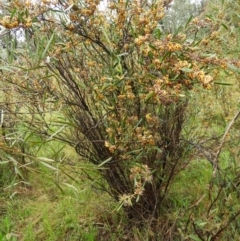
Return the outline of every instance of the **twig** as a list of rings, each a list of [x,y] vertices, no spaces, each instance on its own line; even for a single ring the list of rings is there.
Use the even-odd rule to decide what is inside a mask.
[[[207,160],[208,161],[212,164],[210,165],[213,165],[213,161],[211,157],[212,155],[213,154],[209,152],[204,149],[200,144],[196,144],[191,141],[184,139],[180,139],[182,140],[193,146],[195,148],[201,153],[202,153]]]
[[[204,241],[204,238],[203,240],[202,236],[200,232],[203,230],[198,230],[196,226],[194,221],[192,220],[193,221],[192,224],[195,232],[200,240]]]
[[[229,219],[226,225],[225,225],[217,231],[217,233],[213,235],[211,239],[212,241],[216,240],[216,239],[222,232],[223,231],[227,228],[228,228],[231,223],[240,215],[240,210],[238,210],[238,212]]]
[[[206,194],[203,195],[193,204],[187,208],[187,210],[192,208],[198,206],[203,199],[205,198]]]
[[[213,206],[217,201],[219,199],[220,195],[223,190],[223,186],[221,186],[218,192],[216,197],[215,198],[211,203],[208,209],[207,213],[207,217],[209,217],[210,212]],[[211,189],[212,185],[210,185],[209,194],[209,198],[211,198]]]
[[[224,144],[228,133],[238,117],[239,117],[240,113],[240,109],[235,115],[231,121],[226,129],[226,130],[223,136],[222,140],[220,144],[220,146],[213,161],[213,177],[216,177],[216,173],[218,168],[218,159]]]

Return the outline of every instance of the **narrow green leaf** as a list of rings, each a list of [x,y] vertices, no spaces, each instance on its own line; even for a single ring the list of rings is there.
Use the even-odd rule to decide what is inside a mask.
[[[47,139],[47,141],[51,140],[51,139],[65,128],[65,125],[60,128]]]
[[[145,98],[145,102],[148,102],[155,94],[155,92],[151,91]]]
[[[129,0],[127,0],[125,4],[126,9],[129,3]]]
[[[18,15],[18,17],[22,23],[24,21],[24,17],[26,17],[22,15],[25,13],[21,12],[23,13],[20,12]]]
[[[58,171],[58,169],[50,165],[49,164],[42,161],[40,161],[41,164],[47,167],[52,170],[57,171]]]
[[[101,163],[97,166],[98,168],[101,167],[107,163],[112,160],[112,157],[111,157],[107,159]]]
[[[240,68],[237,67],[231,64],[228,64],[228,68],[235,72],[236,72],[240,73]]]
[[[236,11],[235,14],[240,20],[240,13],[239,15]]]
[[[120,211],[120,210],[122,207],[124,203],[122,201],[121,204],[116,207],[117,208],[113,210],[116,211],[118,211],[116,212]]]
[[[61,187],[57,182],[53,181],[56,186],[58,187],[62,194],[64,194],[64,192],[62,188]]]
[[[192,69],[185,67],[181,69],[183,72],[187,72],[188,73],[194,71]]]
[[[140,124],[143,120],[143,119],[142,117],[134,127],[134,129],[140,125]]]
[[[156,50],[157,50],[157,48],[151,44],[148,45],[148,46],[153,49]]]
[[[14,239],[13,238],[14,236],[16,236],[11,233],[7,233],[5,237],[7,241],[8,239],[9,241]],[[3,240],[4,240],[4,239],[3,238]]]
[[[48,162],[54,162],[54,160],[49,158],[43,157],[38,157],[37,159],[41,161]]]
[[[65,125],[73,127],[77,127],[76,124],[66,121],[60,121],[62,120],[58,121],[55,121],[56,124],[65,124],[63,125],[67,126]]]
[[[140,152],[144,149],[141,149],[143,148],[135,150],[128,152],[127,153],[128,155],[135,154]]]
[[[73,189],[76,191],[78,191],[78,189],[74,186],[68,183],[63,182],[62,184],[64,184],[64,185]]]
[[[5,164],[9,163],[9,161],[0,161],[0,164]]]
[[[0,70],[8,71],[11,72],[15,72],[15,70],[10,68],[11,67],[5,66],[0,66]]]
[[[228,85],[233,85],[233,84],[222,82],[214,82],[214,84],[219,85],[225,85],[230,86]]]
[[[17,9],[15,8],[12,12],[10,17],[10,21],[11,21],[16,13]]]
[[[182,26],[179,26],[176,30],[173,35],[173,37],[177,36],[182,29]]]
[[[46,66],[44,66],[38,65],[38,66],[31,68],[26,68],[19,66],[14,66],[25,71],[29,71],[38,69],[42,68],[46,68]]]
[[[55,35],[54,32],[51,36],[51,37],[46,46],[42,54],[41,58],[43,59],[45,56],[50,47],[50,46],[52,43],[54,39]]]
[[[158,39],[162,38],[161,37],[161,33],[162,35],[160,28],[156,28],[158,29],[154,30],[153,36]]]
[[[197,41],[196,41],[193,46],[195,47],[200,43],[201,43],[202,40],[201,39]]]
[[[185,25],[185,28],[188,26],[191,21],[193,17],[194,16],[190,16],[190,17],[187,21]]]
[[[190,235],[187,237],[195,241],[201,241],[201,240],[198,236],[194,235]]]
[[[198,223],[199,228],[200,227],[203,227],[207,224],[209,223],[207,222],[202,222]]]
[[[222,23],[222,25],[227,31],[228,29],[227,25],[226,25]]]
[[[15,173],[19,175],[23,180],[24,178],[24,177],[22,173],[16,165],[15,165],[14,169]]]
[[[58,13],[63,13],[63,11],[61,10],[56,9],[52,8],[51,7],[51,12]],[[66,10],[65,9],[65,11],[66,11]]]

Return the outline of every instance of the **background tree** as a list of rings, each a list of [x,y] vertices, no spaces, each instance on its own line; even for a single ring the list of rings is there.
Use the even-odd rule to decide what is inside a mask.
[[[205,7],[206,3],[204,0],[199,1],[195,1],[187,0],[188,1],[180,0],[174,0],[168,7],[165,13],[165,16],[163,20],[163,25],[165,30],[169,32],[174,32],[181,26],[187,23],[188,20],[192,17],[199,16],[201,12],[205,11],[204,10],[204,5]]]

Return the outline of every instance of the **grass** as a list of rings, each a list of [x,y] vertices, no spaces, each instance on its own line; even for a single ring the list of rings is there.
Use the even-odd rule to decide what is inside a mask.
[[[34,187],[30,190],[21,188],[18,194],[11,200],[8,201],[7,212],[2,218],[1,229],[5,230],[4,237],[7,238],[7,235],[13,233],[17,236],[17,240],[46,240],[50,241],[57,240],[95,240],[96,232],[95,224],[96,214],[98,211],[96,205],[100,206],[101,200],[97,204],[92,198],[97,195],[87,190],[77,193],[68,188],[64,194],[54,188],[54,184],[49,182],[47,189],[43,189],[39,183],[39,180],[35,180],[32,185]]]
[[[209,182],[212,177],[212,170],[209,162],[203,159],[193,160],[185,170],[176,177],[166,199],[167,204],[165,207],[163,219],[159,221],[159,234],[147,228],[134,227],[126,233],[124,216],[120,213],[112,212],[116,204],[107,195],[92,189],[90,184],[86,184],[86,181],[74,183],[75,189],[65,185],[61,185],[61,179],[63,178],[65,182],[72,183],[63,176],[57,177],[62,190],[58,189],[53,180],[57,178],[50,170],[44,169],[42,175],[33,173],[30,175],[31,185],[26,187],[18,185],[14,188],[1,199],[2,207],[0,229],[0,240],[39,241],[84,240],[88,241],[101,240],[164,240],[161,236],[161,226],[164,222],[171,226],[176,225],[177,229],[176,237],[183,237],[174,240],[197,240],[191,225],[186,226],[190,217],[194,218],[194,221],[199,228],[209,228],[221,222],[220,212],[213,209],[212,220],[211,225],[204,215],[209,205],[207,194],[209,187]],[[228,162],[223,160],[229,159],[229,152],[224,152],[221,157],[223,161],[223,166],[227,166]],[[229,233],[233,233],[236,229],[236,226],[231,226]],[[229,204],[236,208],[236,202],[229,200]],[[221,207],[222,204],[217,206],[225,211],[225,207]],[[235,241],[239,237],[236,232]],[[233,199],[237,198],[232,196]]]
[[[239,198],[236,191],[232,191],[232,186],[231,182],[235,176],[239,176],[238,146],[239,142],[238,121],[231,131],[219,161],[221,168],[226,174],[222,180],[212,180],[212,166],[201,154],[195,153],[187,167],[175,178],[165,200],[162,218],[156,222],[157,229],[153,230],[147,224],[144,228],[135,226],[128,230],[125,218],[122,212],[113,212],[117,204],[107,194],[93,188],[92,183],[82,171],[84,167],[91,171],[91,175],[96,175],[91,165],[87,165],[81,162],[73,149],[67,146],[63,147],[61,143],[47,142],[38,149],[34,146],[30,147],[37,151],[38,156],[56,160],[52,163],[48,161],[46,166],[36,160],[29,174],[29,186],[14,180],[14,172],[9,181],[8,175],[9,169],[2,165],[0,166],[2,175],[0,180],[2,191],[0,198],[0,241],[26,241],[61,241],[65,240],[72,241],[82,241],[107,240],[111,241],[122,240],[165,240],[162,231],[165,226],[168,227],[166,235],[172,238],[168,240],[199,240],[193,225],[197,230],[210,232],[215,231],[229,219],[239,208]],[[224,87],[224,91],[208,92],[197,93],[190,104],[190,112],[194,113],[195,118],[189,116],[187,124],[188,128],[192,130],[192,134],[201,132],[204,137],[222,136],[229,121],[234,114],[237,107],[228,105],[222,108],[222,102],[221,95],[232,91]],[[228,228],[220,240],[239,240],[240,221],[236,220]],[[223,185],[220,202],[213,204],[210,210],[211,203],[218,194],[220,186]],[[231,93],[229,102],[233,104],[237,97]],[[209,190],[211,182],[213,182],[212,197],[209,197]],[[63,174],[58,168],[68,173],[72,178]],[[218,96],[217,101],[214,96],[217,92]],[[189,133],[187,128],[185,135]],[[196,107],[193,102],[198,103]],[[210,151],[215,151],[213,147]]]

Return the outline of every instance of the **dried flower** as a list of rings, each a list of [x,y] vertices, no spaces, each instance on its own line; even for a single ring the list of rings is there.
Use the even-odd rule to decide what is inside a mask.
[[[124,195],[120,195],[119,197],[119,201],[121,204],[122,202],[124,206],[132,206],[132,201],[133,195],[129,194],[122,194]]]

